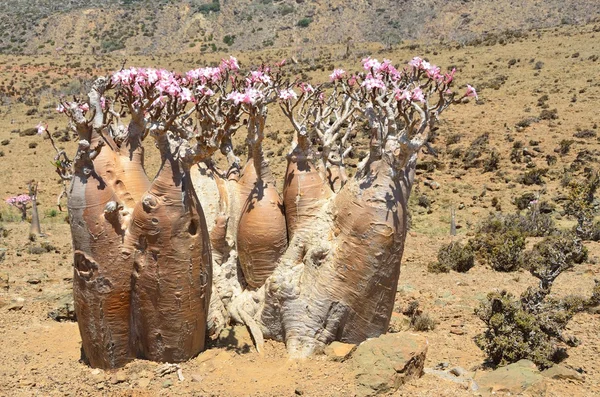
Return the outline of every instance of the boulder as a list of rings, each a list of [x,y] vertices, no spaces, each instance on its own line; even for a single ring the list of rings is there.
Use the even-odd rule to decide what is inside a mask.
[[[582,381],[583,379],[582,375],[578,372],[574,370],[561,365],[555,365],[540,373],[544,376],[548,378],[560,380],[566,379],[573,380]]]
[[[481,394],[485,396],[503,393],[514,395],[519,395],[529,388],[536,387],[540,387],[540,383],[546,378],[539,372],[535,364],[529,360],[520,360],[518,362],[502,367],[490,372],[478,372],[474,379],[478,387]]]
[[[75,310],[74,312],[74,306],[73,293],[69,292],[60,298],[57,303],[54,309],[48,313],[48,317],[56,321],[62,322],[65,321],[77,321]]]
[[[386,334],[379,337],[366,340],[357,347],[349,361],[351,365],[357,385],[357,396],[370,396],[392,392],[408,381],[422,376],[428,343],[425,337],[405,332],[390,334]]]
[[[355,344],[351,344],[334,341],[329,345],[325,347],[324,352],[328,357],[330,359],[334,361],[343,361],[347,359],[357,347]]]

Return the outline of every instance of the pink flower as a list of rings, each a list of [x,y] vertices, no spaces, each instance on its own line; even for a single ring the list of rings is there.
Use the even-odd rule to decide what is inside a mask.
[[[106,99],[105,97],[101,97],[100,100],[101,107],[104,111],[106,108]]]
[[[7,204],[11,205],[15,205],[19,204],[20,205],[25,204],[31,201],[31,197],[27,194],[22,194],[20,195],[11,197],[5,200]]]
[[[420,68],[421,65],[423,61],[420,57],[415,57],[410,61],[409,61],[408,65],[413,67],[414,68]]]
[[[382,73],[388,74],[393,80],[397,80],[401,77],[400,73],[392,64],[391,60],[387,59],[384,59],[383,63],[381,63],[381,64],[377,70],[377,72]]]
[[[440,75],[440,68],[434,65],[431,65],[426,71],[428,77],[434,80],[438,80],[441,76],[442,78],[444,77]]]
[[[444,82],[445,84],[449,84],[453,81],[456,70],[454,67],[450,73],[446,73],[444,77]]]
[[[227,60],[223,59],[222,58],[221,64],[221,68],[224,70],[229,70],[234,72],[239,70],[239,65],[238,61],[235,57],[231,56]]]
[[[313,87],[309,84],[304,82],[299,84],[299,87],[302,93],[309,94],[313,93],[315,91]]]
[[[89,104],[85,103],[82,104],[78,106],[80,110],[84,113],[87,113],[85,112],[89,111]]]
[[[370,90],[377,88],[385,91],[386,87],[385,83],[379,78],[368,75],[370,76],[366,78],[360,86],[365,87]]]
[[[476,100],[478,100],[478,96],[476,91],[475,88],[467,84],[467,90],[465,96],[468,97],[475,97]]]
[[[262,98],[263,96],[262,92],[256,89],[252,88],[246,88],[246,90],[244,94],[243,95],[242,102],[246,104],[251,104],[251,105],[255,104],[257,100]]]
[[[363,66],[365,70],[369,71],[373,69],[373,70],[377,71],[380,67],[381,66],[380,62],[376,59],[374,59],[369,56],[369,57],[362,59]]]
[[[196,93],[197,95],[208,96],[212,96],[215,94],[213,90],[203,85],[196,87]]]
[[[151,107],[156,107],[163,106],[165,103],[166,105],[167,98],[166,96],[160,95],[151,105]]]
[[[142,97],[143,95],[143,91],[139,84],[135,83],[133,89],[133,94],[137,97]]]
[[[43,125],[40,121],[36,127],[37,129],[37,133],[38,135],[42,135],[43,133],[47,131],[47,125]]]
[[[279,63],[276,63],[276,66],[281,67],[285,65],[286,63],[286,59],[281,60]]]
[[[424,102],[425,100],[423,92],[421,88],[417,87],[412,91],[411,96],[411,100],[420,102]]]
[[[244,95],[243,94],[239,92],[233,91],[227,95],[226,100],[230,101],[237,105],[239,105],[243,100]]]
[[[189,89],[184,87],[185,88],[181,88],[180,98],[182,102],[190,102],[193,100],[192,93]]]
[[[249,84],[256,83],[261,83],[266,85],[271,83],[271,77],[267,73],[260,71],[252,71],[250,77],[247,81]]]
[[[409,100],[411,99],[411,95],[410,91],[397,89],[395,92],[395,99],[398,101],[405,100]]]
[[[331,75],[329,76],[331,81],[334,82],[341,79],[345,73],[346,72],[342,69],[334,69]]]
[[[291,89],[281,90],[279,92],[279,98],[283,100],[297,99],[297,94],[290,88]]]
[[[61,104],[59,104],[56,109],[57,112],[60,113],[64,113],[65,111],[65,109],[63,105]]]

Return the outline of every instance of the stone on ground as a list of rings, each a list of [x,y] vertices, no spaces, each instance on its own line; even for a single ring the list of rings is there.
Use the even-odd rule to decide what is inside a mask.
[[[351,344],[334,341],[329,345],[325,347],[324,352],[328,357],[330,359],[334,361],[343,361],[347,359],[352,353],[356,348],[356,344]]]
[[[561,365],[555,365],[542,372],[542,375],[549,378],[561,380],[566,379],[573,380],[582,381],[583,379],[582,375],[578,372],[574,370]]]
[[[377,338],[369,339],[359,345],[349,361],[353,369],[357,385],[357,396],[370,396],[392,392],[408,381],[422,376],[428,343],[425,337],[405,332],[390,334],[386,334]]]
[[[538,370],[535,364],[529,360],[520,360],[518,362],[502,367],[490,372],[480,372],[475,375],[475,382],[479,388],[479,392],[484,396],[502,393],[514,395],[518,395],[529,389],[531,391],[531,387],[540,387],[542,382],[545,378]]]

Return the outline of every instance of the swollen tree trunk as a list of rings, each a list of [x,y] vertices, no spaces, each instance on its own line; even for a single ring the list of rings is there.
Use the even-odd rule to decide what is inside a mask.
[[[372,161],[360,178],[350,180],[335,194],[328,181],[324,180],[311,160],[299,153],[291,153],[289,160],[283,196],[289,239],[288,249],[275,264],[275,270],[260,288],[245,289],[245,273],[236,271],[237,261],[235,239],[227,238],[231,220],[223,210],[218,216],[208,215],[216,222],[209,224],[214,253],[213,259],[215,290],[209,318],[231,319],[248,325],[259,346],[263,336],[285,341],[291,357],[305,357],[335,340],[356,343],[386,332],[393,307],[407,227],[407,202],[414,177],[414,157],[398,170],[389,160]],[[194,181],[202,199],[208,191],[207,184],[229,186],[219,175],[205,171],[196,174]],[[212,334],[218,332],[218,321],[212,321]],[[228,190],[213,188],[214,193]]]
[[[211,284],[210,247],[207,226],[189,175],[165,148],[160,148],[163,155],[162,164],[158,174],[151,186],[133,212],[132,223],[125,241],[125,251],[128,258],[133,247],[132,302],[131,312],[133,344],[139,357],[156,361],[179,362],[187,360],[199,353],[204,347],[207,315]],[[167,136],[161,136],[158,146],[168,146]]]
[[[210,248],[207,229],[201,207],[192,187],[188,170],[175,158],[167,133],[160,134],[158,143],[163,161],[159,174],[151,185],[144,171],[141,138],[145,130],[144,121],[133,117],[125,138],[116,142],[103,130],[100,103],[103,87],[100,79],[89,94],[90,104],[98,109],[96,118],[89,123],[75,104],[70,110],[80,139],[68,201],[74,252],[74,300],[82,342],[82,357],[93,367],[108,369],[122,366],[136,357],[169,362],[185,361],[204,349],[207,313],[211,287]]]

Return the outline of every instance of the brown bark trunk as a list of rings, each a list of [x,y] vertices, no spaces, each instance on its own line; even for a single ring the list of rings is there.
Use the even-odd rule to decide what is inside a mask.
[[[191,358],[204,349],[207,313],[211,290],[211,257],[208,230],[201,207],[192,186],[190,177],[170,154],[165,154],[169,148],[162,148],[163,160],[161,168],[149,190],[135,208],[125,246],[133,256],[132,301],[133,344],[138,357],[163,362],[181,362]],[[168,145],[164,136],[159,145]]]
[[[89,154],[80,152],[78,156],[80,164],[76,165],[68,202],[71,229],[73,238],[74,258],[74,301],[82,342],[82,351],[84,359],[93,367],[112,368],[121,366],[133,358],[129,343],[129,297],[131,269],[124,267],[119,259],[123,234],[119,224],[104,212],[107,204],[116,200],[113,190],[105,178],[104,170],[114,169],[114,153],[106,147],[93,162],[89,158]],[[100,142],[100,137],[96,135],[90,138],[92,148]]]
[[[246,282],[251,288],[259,288],[274,270],[278,260],[285,251],[287,244],[286,224],[282,201],[276,189],[274,180],[267,164],[261,156],[257,159],[250,158],[244,169],[242,176],[239,182],[240,186],[241,199],[244,203],[239,220],[237,235],[237,245],[240,263]],[[257,162],[260,167],[257,171]]]

